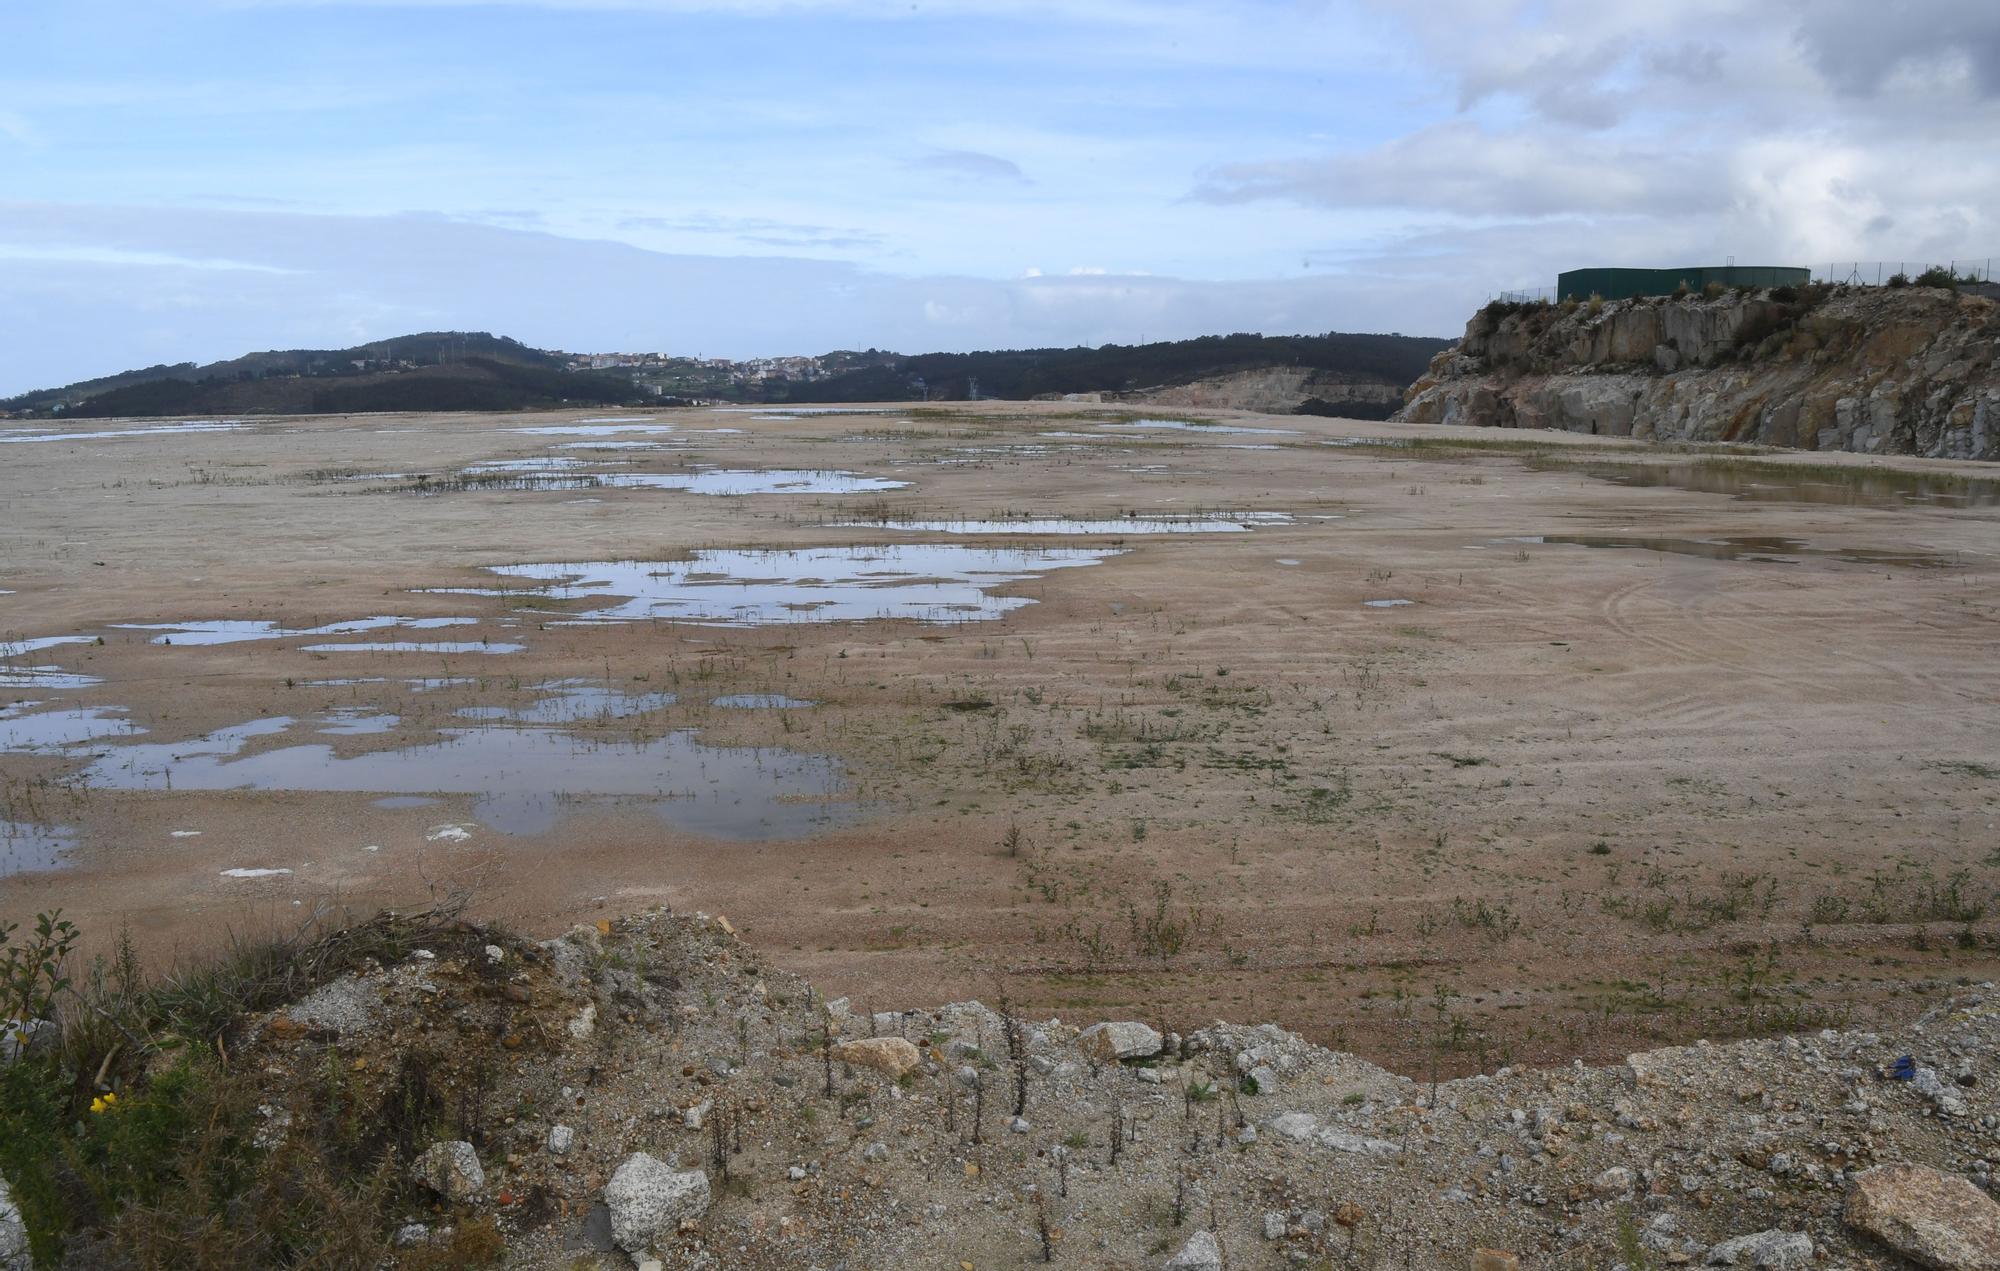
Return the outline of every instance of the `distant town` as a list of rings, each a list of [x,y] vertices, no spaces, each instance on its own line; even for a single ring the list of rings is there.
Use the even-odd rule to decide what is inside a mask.
[[[843,352],[819,356],[785,356],[736,361],[725,358],[690,357],[662,352],[563,353],[566,368],[572,371],[607,371],[624,373],[653,396],[695,399],[714,398],[734,399],[756,394],[757,389],[777,384],[810,384],[867,366],[893,361],[894,354],[879,354],[872,350],[866,353]]]

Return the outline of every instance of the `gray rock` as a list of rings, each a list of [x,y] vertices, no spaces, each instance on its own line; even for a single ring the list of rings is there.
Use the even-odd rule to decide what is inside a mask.
[[[1084,1030],[1077,1038],[1078,1049],[1083,1053],[1102,1062],[1110,1062],[1151,1057],[1160,1053],[1163,1043],[1162,1035],[1143,1022],[1101,1022]]]
[[[0,1025],[0,1063],[11,1063],[22,1057],[45,1054],[52,1050],[58,1041],[60,1030],[53,1021],[40,1019],[23,1021],[12,1020]]]
[[[1402,1148],[1396,1143],[1330,1127],[1321,1127],[1317,1118],[1307,1113],[1295,1111],[1281,1114],[1270,1119],[1267,1124],[1273,1131],[1297,1142],[1311,1142],[1338,1151],[1371,1155],[1387,1155],[1399,1153]]]
[[[1705,1265],[1754,1268],[1758,1271],[1799,1271],[1812,1265],[1815,1251],[1813,1241],[1803,1233],[1790,1233],[1774,1229],[1736,1237],[1716,1244],[1707,1251]]]
[[[1015,1117],[1010,1121],[1009,1128],[1012,1133],[1025,1134],[1032,1132],[1032,1124],[1023,1117]]]
[[[1627,1167],[1616,1166],[1604,1170],[1593,1179],[1591,1186],[1593,1193],[1600,1198],[1608,1199],[1628,1195],[1634,1186],[1635,1178],[1633,1171]]]
[[[886,1160],[891,1154],[886,1144],[878,1141],[867,1146],[862,1153],[863,1160],[871,1162],[878,1162]]]
[[[411,1174],[418,1182],[448,1201],[461,1202],[478,1195],[484,1188],[484,1173],[474,1148],[468,1141],[436,1141],[412,1163]]]
[[[1273,1131],[1295,1141],[1303,1142],[1309,1139],[1318,1128],[1317,1118],[1308,1113],[1294,1111],[1281,1114],[1273,1118],[1267,1123]]]
[[[1386,1140],[1330,1129],[1320,1131],[1313,1141],[1337,1151],[1370,1155],[1392,1155],[1402,1152],[1400,1145]]]
[[[552,1125],[548,1135],[547,1148],[553,1155],[566,1155],[573,1145],[575,1132],[572,1126],[561,1124]]]
[[[0,1271],[33,1271],[24,1220],[4,1178],[0,1178]]]
[[[1219,1245],[1214,1235],[1206,1230],[1196,1232],[1164,1266],[1163,1271],[1223,1271],[1223,1264]]]
[[[1277,1240],[1283,1238],[1287,1230],[1287,1225],[1285,1215],[1275,1211],[1267,1211],[1263,1216],[1262,1224],[1264,1239],[1269,1240]]]
[[[604,1189],[604,1200],[609,1210],[613,1242],[628,1253],[636,1254],[677,1231],[682,1221],[700,1217],[710,1204],[709,1181],[704,1171],[678,1171],[644,1152],[636,1152],[622,1162]]]
[[[1967,1105],[1954,1088],[1945,1084],[1934,1068],[1926,1066],[1917,1069],[1912,1085],[1918,1092],[1930,1100],[1942,1116],[1960,1117],[1967,1114]]]
[[[349,974],[326,983],[291,1006],[285,1013],[294,1021],[311,1028],[324,1029],[346,1037],[366,1035],[378,1027],[383,1007],[380,985]]]

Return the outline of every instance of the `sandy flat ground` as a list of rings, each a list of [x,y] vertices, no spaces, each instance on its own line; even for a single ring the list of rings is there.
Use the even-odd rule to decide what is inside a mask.
[[[398,904],[469,886],[479,909],[537,932],[655,901],[725,913],[780,963],[885,1008],[979,996],[1071,1018],[1129,1014],[1174,1025],[1267,1018],[1411,1071],[1617,1054],[1639,1042],[1894,1018],[1912,981],[1992,974],[2000,837],[2000,507],[1881,494],[1898,472],[1946,483],[1977,465],[1777,455],[1734,475],[1738,494],[1608,481],[1595,465],[1728,465],[1596,439],[1215,413],[1184,417],[1286,433],[1105,427],[1138,412],[999,403],[868,415],[689,411],[259,420],[242,430],[0,443],[1,635],[91,639],[0,657],[100,682],[0,688],[1,727],[68,710],[146,730],[0,756],[0,820],[72,832],[61,867],[0,877],[0,916],[60,905],[101,940],[125,923],[156,960],[278,921],[313,903]],[[1033,601],[987,621],[568,622],[613,600],[489,594],[495,565],[597,561],[686,562],[693,552],[892,543],[1116,549],[1097,564],[1026,572],[991,594]],[[588,474],[825,468],[910,483],[882,492],[715,497],[664,488],[456,488],[470,464],[554,456],[612,464]],[[132,745],[161,762],[252,721],[273,721],[216,765],[290,752],[248,772],[368,772],[344,791],[105,788]],[[993,537],[842,526],[860,518],[1141,517],[1199,512],[1286,514],[1242,533]],[[506,742],[482,730],[532,729],[575,750],[552,772],[541,757],[413,807],[433,762]],[[301,630],[375,616],[470,619],[457,625],[189,646],[115,624],[239,620]],[[554,726],[495,716],[549,699],[554,681],[675,702]],[[518,653],[309,650],[362,640],[523,646]],[[604,415],[672,429],[596,436],[520,432]],[[732,694],[779,694],[814,705],[744,711],[711,704]],[[526,830],[495,806],[548,790]],[[576,441],[657,443],[633,450],[563,448]]]

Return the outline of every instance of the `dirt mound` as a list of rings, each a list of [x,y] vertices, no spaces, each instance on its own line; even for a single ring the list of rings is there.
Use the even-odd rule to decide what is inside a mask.
[[[271,1148],[321,1123],[331,1073],[384,1149],[422,1172],[397,1223],[402,1258],[419,1259],[473,1228],[498,1233],[508,1267],[624,1267],[656,1258],[667,1267],[1014,1266],[1046,1261],[1087,1267],[1443,1266],[1513,1266],[1665,1265],[1891,1265],[1873,1232],[1938,1231],[1931,1217],[1883,1209],[1948,1194],[1965,1240],[1979,1239],[2000,1072],[2000,1014],[1983,985],[1935,1009],[1900,1038],[1848,1032],[1647,1052],[1614,1067],[1501,1071],[1446,1083],[1411,1080],[1269,1026],[1214,1025],[1183,1036],[1130,1025],[1111,1031],[1142,1053],[1115,1060],[1064,1021],[1029,1022],[980,1003],[863,1016],[765,964],[717,918],[652,910],[537,944],[468,930],[444,947],[359,971],[257,1021],[235,1061],[259,1072]],[[675,1222],[634,1227],[635,1192],[646,1177],[673,1191]],[[1970,1179],[1930,1188],[1869,1169],[1893,1161]],[[862,1037],[907,1041],[917,1064],[874,1064]],[[1867,1178],[1866,1231],[1849,1227],[1843,1207]]]

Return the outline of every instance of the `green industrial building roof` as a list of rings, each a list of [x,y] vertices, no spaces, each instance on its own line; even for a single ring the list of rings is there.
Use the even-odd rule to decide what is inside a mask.
[[[1697,291],[1714,282],[1727,287],[1752,287],[1803,286],[1810,282],[1810,269],[1803,267],[1729,265],[1701,267],[1658,269],[1634,268],[1590,268],[1567,271],[1558,275],[1557,299],[1587,299],[1594,295],[1610,300],[1641,296],[1670,295],[1682,287]]]

